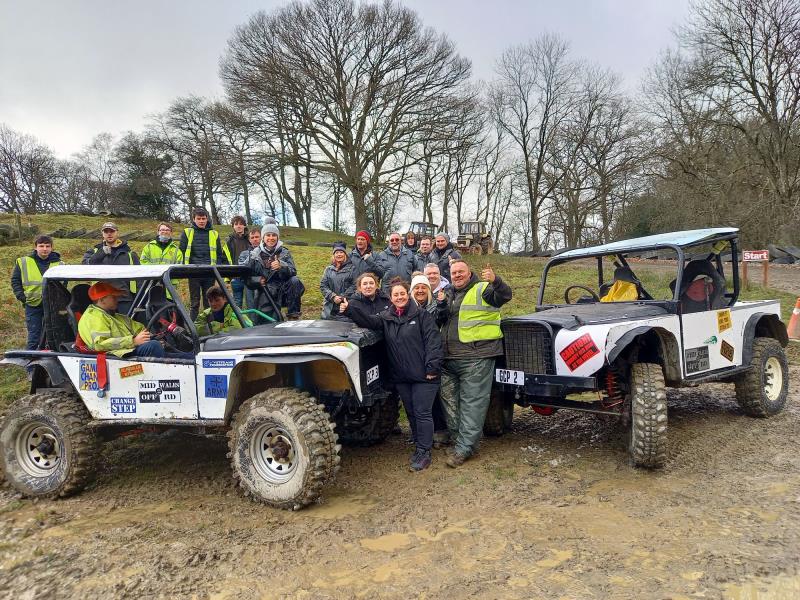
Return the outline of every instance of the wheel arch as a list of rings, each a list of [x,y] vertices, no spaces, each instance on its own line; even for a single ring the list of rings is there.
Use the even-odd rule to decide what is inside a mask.
[[[335,356],[322,353],[308,353],[306,354],[287,354],[263,356],[250,356],[239,362],[232,370],[229,376],[229,386],[224,416],[225,423],[229,424],[236,410],[245,400],[255,394],[273,387],[295,387],[312,392],[319,390],[348,390],[360,394],[360,382],[354,382],[344,362]]]
[[[631,329],[618,338],[614,346],[607,354],[607,364],[612,364],[619,359],[623,359],[629,363],[638,362],[655,363],[661,365],[667,382],[676,382],[681,380],[680,359],[680,345],[674,334],[665,328],[644,325]]]
[[[753,355],[752,344],[756,337],[764,337],[776,339],[785,349],[789,342],[787,330],[784,324],[777,314],[759,312],[750,316],[744,328],[742,358],[743,356],[743,364],[749,364]]]

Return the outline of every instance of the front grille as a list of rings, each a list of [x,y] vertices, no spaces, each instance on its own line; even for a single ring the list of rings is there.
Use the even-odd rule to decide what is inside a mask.
[[[553,347],[550,329],[545,325],[537,323],[507,322],[502,325],[504,340],[506,368],[523,371],[532,374],[555,374],[553,355]]]

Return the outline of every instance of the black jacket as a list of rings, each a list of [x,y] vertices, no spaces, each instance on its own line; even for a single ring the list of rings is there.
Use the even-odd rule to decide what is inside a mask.
[[[443,310],[445,321],[442,327],[442,332],[445,354],[448,359],[483,358],[489,358],[503,355],[503,339],[487,340],[482,340],[474,342],[460,342],[458,335],[458,318],[461,305],[467,291],[480,282],[479,278],[474,273],[464,289],[456,290],[452,285],[445,289],[446,301],[446,306]],[[512,299],[512,289],[497,275],[495,281],[487,285],[482,295],[483,300],[490,305],[498,308]]]
[[[391,302],[388,296],[379,288],[373,298],[369,299],[359,292],[355,292],[349,300],[351,306],[356,305],[361,312],[372,315],[376,315],[385,310],[391,308]]]
[[[189,264],[207,265],[211,264],[211,256],[209,242],[209,232],[213,229],[209,221],[206,227],[201,229],[195,223],[191,224],[194,231],[193,241],[189,260]],[[228,264],[227,256],[223,249],[221,237],[217,236],[217,264]],[[183,231],[179,242],[179,247],[185,258],[188,244],[188,238],[185,231]]]
[[[22,283],[22,276],[19,264],[15,261],[11,279],[11,284],[13,293],[17,300],[23,303],[26,302],[24,290]],[[58,252],[52,251],[46,260],[41,259],[35,250],[29,255],[34,259],[42,276],[52,264],[60,262],[61,258]]]
[[[137,253],[132,251],[127,242],[123,241],[120,245],[113,247],[110,254],[106,254],[103,250],[104,242],[99,243],[87,250],[82,259],[82,264],[87,265],[123,265],[128,266],[132,264],[138,265],[140,262]]]
[[[453,260],[462,258],[461,254],[453,247],[452,243],[449,243],[444,249],[440,250],[435,247],[428,256],[428,262],[436,264],[440,270],[441,277],[450,280],[450,264],[449,260],[452,256]]]
[[[370,315],[362,311],[358,304],[350,304],[345,314],[360,326],[383,331],[386,344],[389,371],[388,380],[397,383],[412,383],[429,382],[427,374],[439,376],[443,359],[443,352],[440,334],[436,327],[433,316],[418,307],[411,299],[401,317],[397,315],[393,306],[377,315]]]
[[[368,272],[372,272],[379,280],[384,276],[384,269],[377,261],[371,244],[369,244],[363,256],[356,247],[350,251],[349,257],[355,268],[355,278],[363,273]],[[362,258],[368,254],[370,258]]]
[[[245,227],[243,234],[239,235],[233,232],[228,236],[226,243],[232,260],[235,262],[242,252],[250,250],[251,246],[250,246],[248,229]]]

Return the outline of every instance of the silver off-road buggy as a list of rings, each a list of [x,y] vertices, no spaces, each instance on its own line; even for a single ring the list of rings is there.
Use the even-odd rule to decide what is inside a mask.
[[[315,501],[339,468],[340,441],[363,445],[380,442],[394,429],[398,416],[398,398],[382,387],[382,336],[347,323],[331,321],[280,321],[280,310],[273,304],[275,322],[252,327],[233,302],[222,278],[250,275],[243,267],[161,266],[58,266],[45,272],[43,295],[46,337],[38,351],[8,351],[2,363],[27,368],[31,378],[30,394],[16,401],[7,412],[0,428],[0,448],[6,478],[19,492],[31,497],[59,497],[79,491],[94,477],[100,441],[131,430],[180,428],[202,433],[227,433],[234,479],[248,495],[275,507],[295,509]],[[196,354],[194,359],[122,358],[88,351],[78,336],[77,324],[89,304],[88,287],[97,279],[126,285],[135,280],[137,293],[119,308],[144,324],[167,348]],[[189,278],[216,279],[245,328],[200,338],[183,301]]]
[[[536,313],[502,320],[506,358],[496,371],[495,391],[484,431],[499,436],[510,424],[515,404],[529,406],[544,416],[564,408],[618,416],[627,428],[629,453],[634,466],[661,467],[667,458],[667,386],[677,387],[717,381],[734,382],[737,401],[745,414],[764,418],[780,412],[786,402],[789,376],[784,350],[788,340],[778,301],[740,301],[738,230],[731,227],[661,234],[564,252],[551,259],[543,271]]]

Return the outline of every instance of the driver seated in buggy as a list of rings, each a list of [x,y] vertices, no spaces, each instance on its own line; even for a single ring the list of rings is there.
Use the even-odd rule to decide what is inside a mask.
[[[78,332],[88,350],[96,352],[106,352],[118,357],[144,357],[194,359],[192,352],[167,352],[159,341],[151,339],[151,334],[141,323],[117,312],[120,297],[127,293],[108,282],[93,283],[87,292],[92,303],[82,315],[78,324]]]

